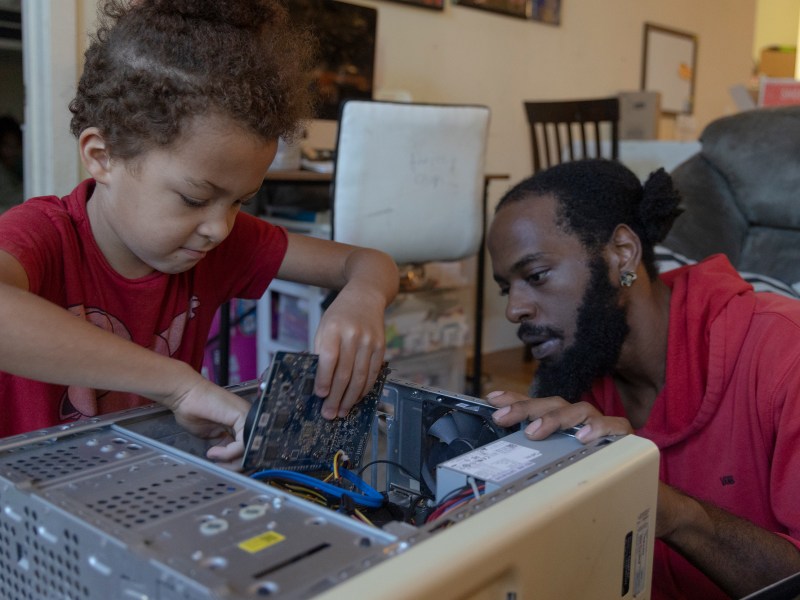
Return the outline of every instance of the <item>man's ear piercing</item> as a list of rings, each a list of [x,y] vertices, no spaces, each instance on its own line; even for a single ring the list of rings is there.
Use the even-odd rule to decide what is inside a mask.
[[[633,283],[637,278],[636,273],[629,271],[624,271],[620,276],[620,283],[622,287],[632,287]]]

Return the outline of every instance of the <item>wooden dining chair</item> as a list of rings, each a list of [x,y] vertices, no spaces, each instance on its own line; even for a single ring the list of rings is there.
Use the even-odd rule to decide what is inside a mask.
[[[524,104],[530,128],[534,172],[560,163],[583,158],[609,158],[617,161],[619,152],[619,99],[615,97],[606,98],[560,101],[525,101]]]

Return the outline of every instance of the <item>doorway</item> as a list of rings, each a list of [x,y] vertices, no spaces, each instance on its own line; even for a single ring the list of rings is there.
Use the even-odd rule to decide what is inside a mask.
[[[21,0],[0,0],[0,212],[23,201],[23,141],[24,97],[21,7]]]

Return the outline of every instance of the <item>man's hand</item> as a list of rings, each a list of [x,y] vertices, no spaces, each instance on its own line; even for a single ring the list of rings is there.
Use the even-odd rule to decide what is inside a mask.
[[[540,440],[557,431],[581,425],[575,437],[585,444],[607,435],[617,435],[633,433],[633,429],[627,419],[616,417],[605,417],[593,406],[585,402],[580,402],[572,404],[560,397],[532,398],[513,392],[494,391],[487,395],[487,401],[498,409],[493,415],[493,420],[500,426],[509,427],[526,420],[532,421],[525,428],[526,436],[534,440]]]

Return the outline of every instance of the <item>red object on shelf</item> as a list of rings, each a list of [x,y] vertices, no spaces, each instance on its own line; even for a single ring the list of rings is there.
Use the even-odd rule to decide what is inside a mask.
[[[788,78],[769,78],[763,77],[760,83],[758,106],[763,107],[770,107],[794,105],[800,104],[800,81]]]

